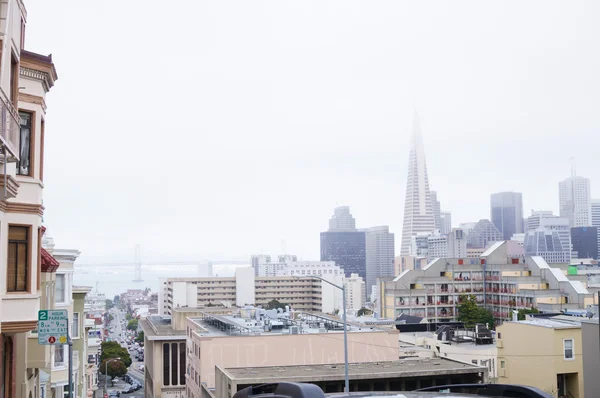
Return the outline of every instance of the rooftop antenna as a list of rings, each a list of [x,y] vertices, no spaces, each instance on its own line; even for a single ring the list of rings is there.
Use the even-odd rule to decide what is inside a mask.
[[[570,158],[571,166],[571,177],[575,177],[576,175],[576,165],[575,158],[573,157]]]

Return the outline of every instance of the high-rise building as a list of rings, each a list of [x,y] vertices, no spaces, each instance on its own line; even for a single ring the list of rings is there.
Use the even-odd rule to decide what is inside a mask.
[[[427,254],[427,263],[437,258],[443,258],[447,257],[448,248],[447,243],[447,235],[440,235],[439,233],[435,233],[428,236],[427,243],[428,247]]]
[[[561,217],[544,215],[539,218],[540,223],[538,228],[534,230],[528,231],[525,235],[523,247],[526,255],[543,257],[546,262],[551,263],[569,263],[571,258],[571,243],[570,222],[567,218]]]
[[[452,258],[463,258],[467,257],[467,240],[466,235],[462,229],[457,228],[457,229],[452,230],[450,234],[448,234],[448,240],[447,247],[448,245],[447,253],[447,257]]]
[[[366,255],[366,291],[367,295],[371,294],[372,285],[375,285],[378,277],[394,276],[394,267],[395,245],[394,234],[389,232],[389,226],[378,226],[365,229]]]
[[[356,273],[364,279],[366,279],[366,251],[365,232],[356,229],[354,220],[349,212],[349,208],[336,208],[335,213],[329,224],[331,229],[320,234],[320,261],[332,261],[344,270],[345,275]]]
[[[598,259],[598,232],[596,227],[573,227],[571,230],[572,251],[574,256],[581,259]]]
[[[552,211],[548,211],[544,210],[538,211],[532,210],[531,216],[527,218],[525,225],[525,232],[536,230],[540,225],[542,221],[541,220],[547,217],[558,217],[554,216]]]
[[[443,225],[442,227],[441,210],[441,206],[439,201],[437,197],[437,192],[435,191],[431,191],[430,193],[434,218],[435,229],[440,231],[441,232]]]
[[[486,219],[482,219],[474,225],[467,235],[467,243],[468,247],[473,248],[487,248],[491,243],[500,241],[504,240],[501,232],[496,227],[493,223]]]
[[[568,218],[571,227],[592,226],[591,205],[591,196],[590,181],[588,178],[577,176],[572,176],[559,183],[559,194],[560,216]]]
[[[500,192],[491,195],[491,221],[503,235],[503,240],[509,240],[516,233],[520,233],[524,232],[523,223],[523,215],[522,194],[517,192]]]
[[[357,274],[351,274],[350,277],[344,278],[344,281],[343,281],[346,293],[346,304],[348,310],[359,310],[365,306],[365,302],[364,302],[366,295],[365,283],[363,279]]]
[[[329,231],[356,231],[355,220],[351,214],[348,206],[342,206],[334,209],[334,213],[333,217],[329,221]]]
[[[440,230],[441,234],[449,234],[452,230],[452,228],[451,213],[446,211],[441,211],[440,214],[441,222],[441,226]]]
[[[421,233],[431,233],[435,228],[435,223],[428,178],[423,145],[418,117],[415,114],[413,129],[413,133],[409,159],[406,191],[404,209],[404,214],[401,247],[401,255],[411,255],[411,237]]]
[[[598,247],[600,252],[600,199],[593,199],[591,202],[591,210],[592,226],[597,228],[598,234]]]

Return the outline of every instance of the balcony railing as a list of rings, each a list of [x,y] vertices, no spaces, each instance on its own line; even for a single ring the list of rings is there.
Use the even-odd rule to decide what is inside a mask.
[[[12,104],[3,90],[0,89],[0,138],[1,144],[7,148],[9,152],[9,161],[17,161],[19,157],[20,127],[20,118],[18,112]]]

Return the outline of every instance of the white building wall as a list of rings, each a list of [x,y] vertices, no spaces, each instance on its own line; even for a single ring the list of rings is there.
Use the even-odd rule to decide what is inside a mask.
[[[187,282],[183,282],[172,282],[170,286],[172,289],[172,308],[176,308],[190,305],[195,307],[196,303],[196,299],[191,303],[187,303]]]
[[[593,199],[591,202],[591,218],[592,226],[597,227],[598,231],[598,246],[600,250],[600,199]]]
[[[559,193],[560,215],[569,219],[571,227],[592,226],[591,203],[591,194],[590,181],[587,177],[573,176],[559,183]]]
[[[349,311],[352,310],[359,310],[365,306],[364,297],[365,299],[365,283],[362,277],[355,273],[353,273],[349,277],[344,279],[344,285],[346,292],[347,307]]]
[[[255,304],[255,273],[254,268],[250,267],[241,267],[236,269],[235,273],[236,287],[236,305],[240,307],[249,304]]]
[[[279,274],[272,276],[319,276],[326,280],[339,286],[343,284],[344,271],[332,261],[292,261],[285,265]],[[325,313],[332,313],[342,308],[342,291],[324,282],[322,288],[322,311]]]
[[[447,235],[442,235],[436,234],[438,235],[430,235],[428,238],[428,252],[427,256],[429,261],[436,258],[444,258],[448,256],[448,252]]]
[[[447,256],[450,258],[467,258],[467,244],[466,233],[461,229],[454,229],[448,236],[448,245]]]

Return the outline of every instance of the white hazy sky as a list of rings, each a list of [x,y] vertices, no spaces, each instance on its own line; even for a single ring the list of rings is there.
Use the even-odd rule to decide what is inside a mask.
[[[600,196],[600,72],[600,1],[322,1],[282,1],[26,0],[28,15],[26,49],[52,55],[60,78],[48,97],[45,206],[45,224],[59,247],[79,248],[87,259],[132,259],[136,242],[142,245],[142,259],[163,257],[176,258],[245,259],[254,252],[279,253],[283,247],[305,259],[319,258],[319,232],[325,230],[335,205],[349,205],[359,227],[390,224],[399,249],[412,117],[415,108],[420,114],[431,185],[438,193],[443,209],[452,211],[453,224],[489,217],[489,193],[505,190],[523,191],[525,213],[533,208],[558,210],[558,181],[569,175],[569,157],[576,156],[578,174],[592,178],[593,196]]]

